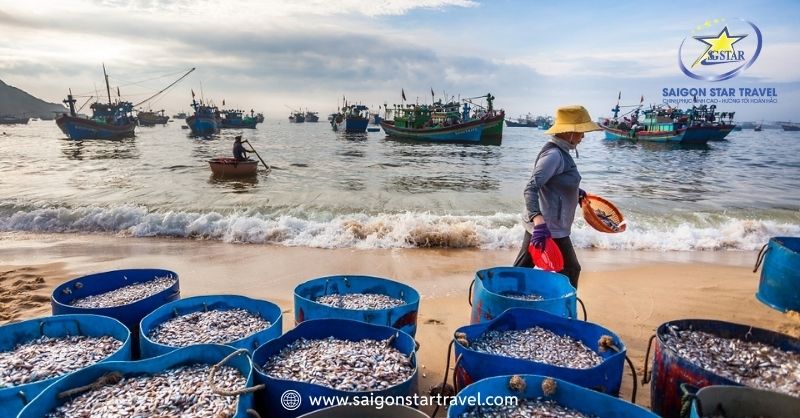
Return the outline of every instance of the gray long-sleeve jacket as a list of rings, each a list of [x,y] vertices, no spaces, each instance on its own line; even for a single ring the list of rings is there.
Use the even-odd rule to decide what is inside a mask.
[[[534,224],[530,220],[532,215],[541,213],[551,232],[553,238],[562,238],[570,235],[572,225],[578,203],[578,190],[581,179],[575,162],[559,139],[555,138],[544,145],[536,161],[531,178],[524,190],[524,196],[526,204],[526,211],[523,218],[525,229],[531,232]]]

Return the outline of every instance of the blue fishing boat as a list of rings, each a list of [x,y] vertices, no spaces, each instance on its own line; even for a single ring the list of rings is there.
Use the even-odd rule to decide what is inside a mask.
[[[112,102],[107,73],[103,64],[104,77],[107,89],[108,104],[97,102],[91,105],[92,114],[91,118],[79,117],[75,109],[76,101],[70,91],[64,103],[68,105],[70,110],[69,114],[63,114],[56,118],[56,123],[63,133],[73,140],[96,139],[119,139],[134,136],[136,121],[132,113],[134,106],[131,102],[123,101]]]
[[[211,135],[219,132],[222,123],[219,110],[214,106],[207,105],[202,102],[197,102],[193,96],[191,107],[195,110],[195,113],[187,118],[186,122],[194,135],[203,136]]]
[[[347,105],[342,107],[341,112],[335,115],[331,121],[332,130],[339,132],[352,133],[365,133],[370,120],[368,107],[363,105]]]
[[[677,122],[685,125],[687,131],[683,139],[686,142],[720,141],[725,139],[728,134],[738,127],[733,122],[735,112],[716,112],[716,105],[707,106],[703,105],[695,106],[685,112],[677,109],[668,109],[665,111],[672,115],[673,119]]]
[[[132,113],[134,108],[153,99],[164,92],[194,71],[194,67],[165,88],[144,100],[136,104],[119,99],[120,93],[117,87],[118,101],[112,102],[107,74],[103,64],[104,77],[107,89],[108,103],[94,102],[90,107],[92,114],[90,118],[79,116],[80,108],[76,112],[75,105],[76,101],[71,92],[63,102],[69,106],[69,114],[65,113],[56,118],[56,125],[72,140],[94,139],[108,139],[113,140],[134,136],[136,120]]]
[[[618,115],[621,106],[617,105],[613,110],[614,114],[613,119],[605,119],[599,125],[606,134],[606,139],[617,140],[681,143],[705,143],[709,139],[699,139],[685,140],[686,129],[685,125],[674,121],[672,115],[665,115],[658,109],[653,108],[642,111],[638,108],[633,111],[630,118],[626,117],[621,120]],[[640,112],[643,113],[643,119],[639,118]]]
[[[254,129],[259,122],[258,118],[251,109],[250,115],[244,115],[243,110],[222,110],[221,112],[223,116],[221,119],[221,124],[220,128],[226,129],[233,128],[240,128]]]

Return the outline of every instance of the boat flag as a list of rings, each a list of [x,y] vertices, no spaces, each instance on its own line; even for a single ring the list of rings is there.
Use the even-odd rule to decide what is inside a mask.
[[[433,88],[431,88],[432,101],[435,97],[435,94]]]
[[[643,103],[644,99],[643,95],[642,95],[640,100],[640,104]]]
[[[195,98],[195,94],[192,88],[191,91],[192,98]]]
[[[404,89],[401,88],[401,92],[402,100],[405,101],[406,101],[406,96],[404,92]]]
[[[122,98],[121,97],[120,91],[118,86],[117,89],[118,98]]]
[[[223,98],[222,105],[225,106],[225,101]]]

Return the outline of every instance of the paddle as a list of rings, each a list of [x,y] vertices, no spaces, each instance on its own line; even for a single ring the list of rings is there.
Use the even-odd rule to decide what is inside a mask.
[[[267,171],[271,171],[271,167],[262,159],[258,153],[254,148],[251,143],[250,144],[248,140],[246,140],[242,142],[244,142],[251,146],[251,150],[256,154],[259,159],[264,165],[266,167]]]

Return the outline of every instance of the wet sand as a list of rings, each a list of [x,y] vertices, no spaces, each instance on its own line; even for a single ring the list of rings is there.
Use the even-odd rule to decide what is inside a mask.
[[[203,241],[123,238],[107,236],[45,235],[7,233],[0,235],[0,323],[50,314],[49,295],[55,286],[67,279],[90,273],[120,268],[153,267],[173,270],[180,275],[182,296],[228,293],[270,300],[284,308],[284,331],[293,326],[292,293],[295,286],[308,279],[335,274],[364,274],[390,278],[412,285],[422,296],[418,327],[420,378],[419,391],[423,393],[442,380],[448,345],[456,328],[468,324],[470,313],[467,291],[477,269],[510,264],[517,250],[497,251],[425,249],[378,250],[333,250],[255,245],[242,245]],[[661,253],[581,250],[578,254],[583,267],[579,293],[587,307],[589,320],[611,329],[622,338],[641,377],[647,341],[659,324],[672,320],[691,318],[719,319],[800,335],[800,315],[784,315],[758,302],[754,296],[758,283],[758,274],[751,273],[756,254],[748,252]],[[621,396],[630,400],[632,389],[630,373],[626,369]],[[649,387],[639,387],[637,404],[649,405]]]

